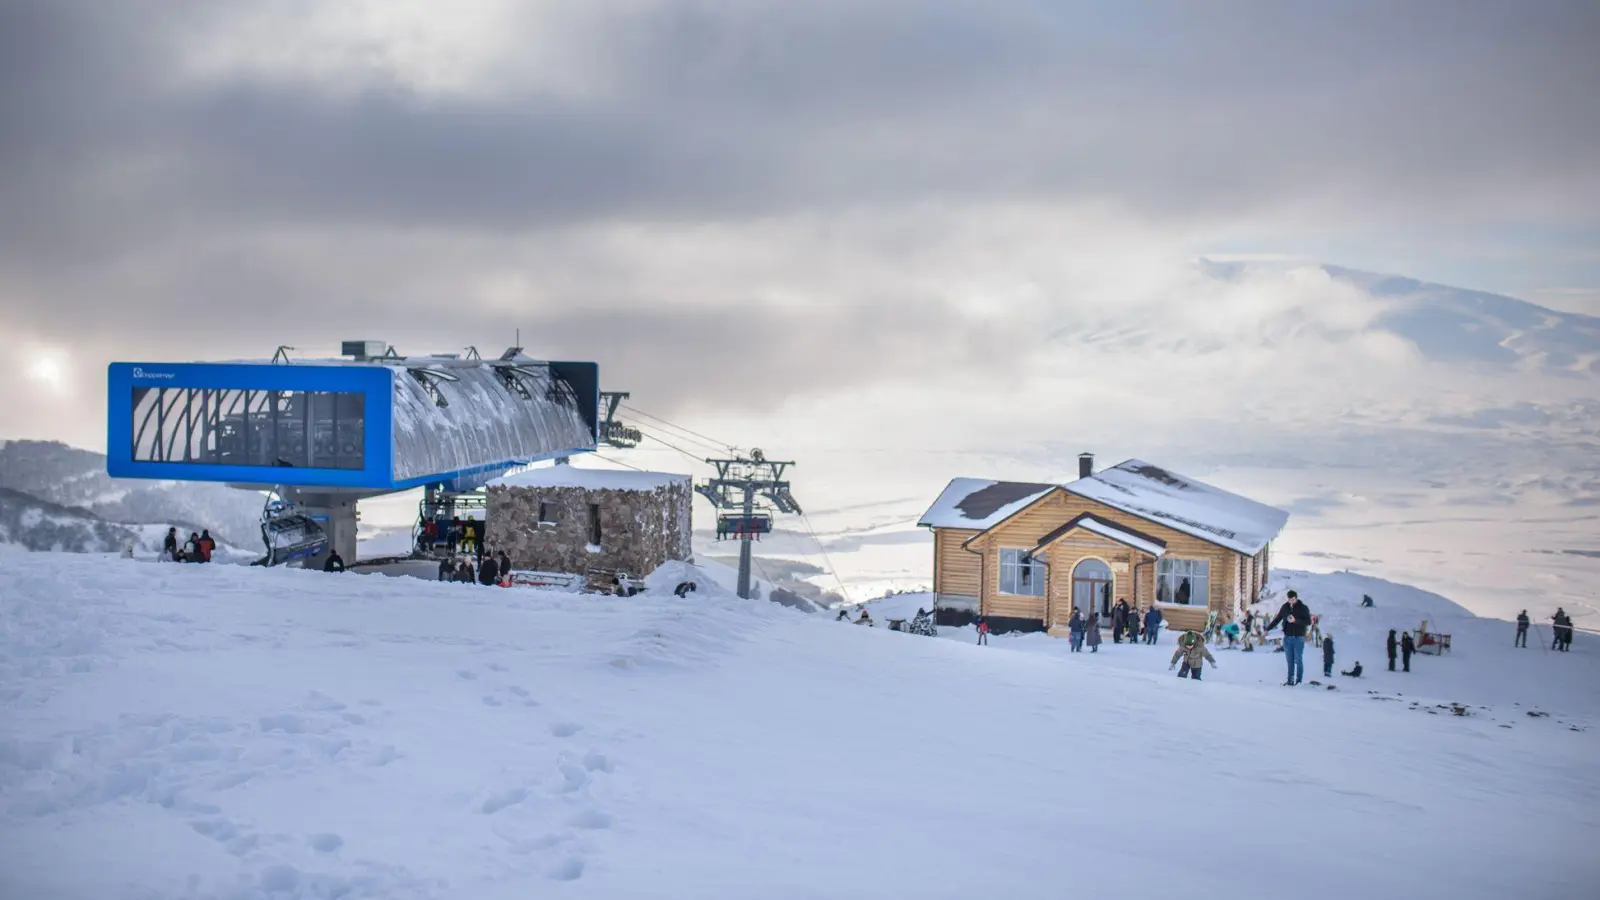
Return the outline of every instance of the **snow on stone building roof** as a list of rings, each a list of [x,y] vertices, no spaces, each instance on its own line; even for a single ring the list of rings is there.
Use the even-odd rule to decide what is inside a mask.
[[[648,491],[667,486],[690,483],[690,475],[670,473],[585,468],[563,464],[526,469],[503,476],[490,482],[491,486],[530,488],[580,488],[592,490]]]
[[[1023,509],[1058,486],[1050,484],[999,481],[973,478],[954,478],[917,523],[920,527],[954,528],[986,530]]]
[[[1069,492],[1248,555],[1254,555],[1279,534],[1288,520],[1288,513],[1142,461],[1135,458],[1063,486]]]

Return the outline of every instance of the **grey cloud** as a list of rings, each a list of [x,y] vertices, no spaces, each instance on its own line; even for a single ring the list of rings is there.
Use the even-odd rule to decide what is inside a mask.
[[[209,355],[271,351],[268,345],[374,335],[424,350],[521,328],[538,333],[551,355],[600,357],[622,382],[661,391],[664,403],[756,404],[786,391],[823,391],[937,364],[983,375],[1024,323],[977,325],[928,284],[852,278],[851,267],[922,263],[944,234],[983,230],[970,211],[1020,201],[1070,209],[1101,202],[1190,230],[1245,216],[1316,226],[1340,216],[1447,217],[1535,209],[1553,217],[1588,215],[1600,199],[1600,124],[1591,95],[1600,78],[1593,4],[1229,3],[1226,17],[1188,3],[878,2],[642,4],[571,33],[601,89],[581,99],[507,77],[466,92],[433,95],[376,79],[356,86],[242,74],[206,79],[179,70],[182,45],[255,4],[215,1],[150,7],[80,0],[0,3],[0,325],[60,339],[92,327],[105,355]],[[842,230],[837,240],[874,242],[841,254],[840,271],[816,276],[817,259],[777,254],[756,279],[730,263],[691,285],[649,283],[652,266],[597,252],[573,233],[635,222],[677,227],[898,212],[942,209],[925,229]],[[515,273],[533,285],[521,303],[493,304],[480,281],[495,270]],[[814,303],[792,308],[760,300],[760,287],[791,286]],[[741,290],[754,301],[736,320],[722,314]]]

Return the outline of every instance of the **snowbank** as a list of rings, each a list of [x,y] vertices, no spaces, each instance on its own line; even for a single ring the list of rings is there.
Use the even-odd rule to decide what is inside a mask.
[[[1344,694],[1171,678],[1160,649],[1141,659],[1124,646],[1069,660],[960,643],[855,627],[731,597],[715,583],[682,600],[658,589],[630,598],[569,595],[355,575],[221,566],[161,566],[82,556],[0,556],[0,896],[31,898],[435,898],[1060,897],[1065,889],[1106,897],[1236,898],[1266,884],[1305,900],[1403,896],[1585,898],[1593,895],[1600,731],[1574,731],[1554,717],[1504,722],[1427,713]],[[1295,852],[1273,850],[1269,837],[1288,831]],[[1062,844],[1081,834],[1091,863]],[[659,571],[660,586],[688,572]]]

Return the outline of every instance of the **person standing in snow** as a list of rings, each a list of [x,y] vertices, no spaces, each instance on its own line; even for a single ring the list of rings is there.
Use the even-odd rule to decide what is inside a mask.
[[[1136,606],[1130,606],[1128,611],[1127,620],[1128,625],[1127,630],[1129,644],[1141,642],[1141,615]]]
[[[1415,650],[1415,644],[1409,632],[1402,635],[1400,643],[1400,648],[1403,664],[1403,672],[1410,672],[1410,660]]]
[[[1128,610],[1125,600],[1119,599],[1111,611],[1113,643],[1118,644],[1122,643],[1122,636],[1127,624]]]
[[[498,556],[498,567],[502,577],[508,576],[512,568],[508,553],[502,549]]]
[[[200,561],[206,563],[210,562],[216,544],[215,540],[211,537],[208,529],[203,529],[201,534],[197,542],[197,547],[200,554]]]
[[[1325,677],[1331,677],[1334,666],[1335,655],[1334,654],[1334,641],[1332,635],[1330,634],[1324,637],[1322,647],[1323,665]]]
[[[171,561],[178,561],[179,546],[176,527],[169,527],[169,530],[164,539],[163,548],[163,552],[166,558]]]
[[[1526,648],[1526,643],[1527,635],[1530,624],[1530,620],[1526,608],[1519,613],[1516,619],[1517,626],[1514,647]]]
[[[1269,633],[1281,623],[1283,627],[1283,645],[1288,673],[1285,685],[1290,686],[1299,684],[1303,678],[1304,666],[1303,658],[1306,632],[1310,624],[1311,615],[1309,609],[1299,598],[1296,590],[1290,590],[1284,603],[1277,614],[1265,628]]]
[[[1162,613],[1153,603],[1144,615],[1144,643],[1154,646],[1158,641],[1158,636],[1163,620]]]
[[[1074,608],[1069,618],[1068,626],[1069,630],[1069,652],[1081,652],[1084,640],[1085,623],[1080,610]]]
[[[1552,650],[1566,651],[1570,649],[1572,630],[1571,618],[1561,607],[1552,617],[1554,637],[1553,638]]]
[[[1398,643],[1396,630],[1390,629],[1387,639],[1386,647],[1388,662],[1388,670],[1392,672],[1395,670]]]
[[[200,562],[199,539],[199,535],[192,532],[190,537],[185,543],[182,551],[184,561],[189,562]]]
[[[1090,653],[1097,653],[1099,647],[1102,642],[1102,637],[1100,631],[1100,620],[1098,612],[1092,612],[1086,625],[1086,632],[1085,639],[1090,648]]]
[[[499,567],[497,558],[491,554],[482,560],[479,572],[479,582],[485,586],[494,586],[498,583]]]
[[[1204,636],[1193,631],[1189,631],[1181,635],[1169,666],[1169,671],[1178,665],[1180,658],[1184,661],[1177,677],[1201,680],[1202,661],[1208,661],[1216,667],[1216,661],[1206,648]]]
[[[1253,632],[1255,623],[1256,614],[1254,609],[1247,609],[1244,621],[1244,630],[1247,634]]]
[[[977,644],[983,646],[987,646],[990,629],[989,624],[985,618],[980,616],[977,620],[976,631],[977,629]]]

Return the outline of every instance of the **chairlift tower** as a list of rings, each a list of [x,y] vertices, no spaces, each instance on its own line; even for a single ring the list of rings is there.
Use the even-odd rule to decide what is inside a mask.
[[[803,514],[800,506],[790,491],[790,484],[783,476],[794,461],[768,461],[760,449],[752,449],[748,457],[705,460],[717,470],[717,476],[694,488],[719,510],[739,510],[739,515],[719,515],[718,528],[719,537],[730,532],[741,541],[738,572],[738,596],[751,599],[751,541],[763,533],[771,533],[770,515],[755,512],[758,495],[782,514]]]

